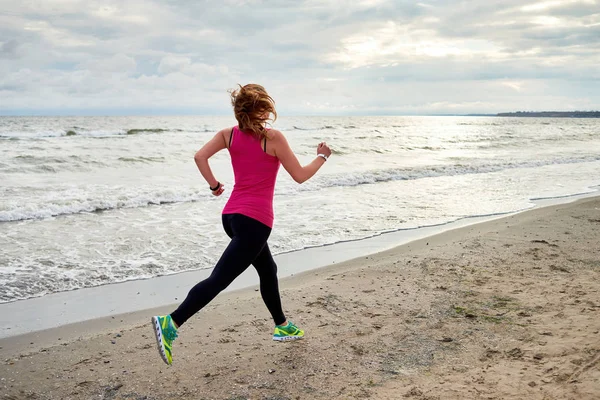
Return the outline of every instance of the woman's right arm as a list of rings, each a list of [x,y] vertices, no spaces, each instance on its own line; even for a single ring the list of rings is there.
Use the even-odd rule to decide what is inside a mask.
[[[212,191],[213,195],[218,196],[222,194],[224,190],[224,186],[215,178],[208,162],[208,159],[218,152],[226,148],[226,141],[225,136],[231,129],[224,129],[220,131],[208,142],[199,150],[196,153],[194,157],[195,162],[200,172],[209,185],[209,188],[216,187],[216,190]]]
[[[285,137],[282,133],[277,131],[275,135],[275,154],[285,169],[297,183],[303,183],[312,177],[321,167],[327,160],[321,156],[317,156],[313,161],[305,166],[302,166],[295,155]],[[321,154],[327,157],[331,156],[331,151],[324,141],[317,146],[317,154]]]

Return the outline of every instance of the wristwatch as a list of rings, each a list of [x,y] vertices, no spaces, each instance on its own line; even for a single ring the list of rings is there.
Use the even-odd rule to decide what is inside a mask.
[[[327,156],[324,154],[319,153],[318,152],[317,157],[321,157],[326,161],[328,160],[328,156]]]

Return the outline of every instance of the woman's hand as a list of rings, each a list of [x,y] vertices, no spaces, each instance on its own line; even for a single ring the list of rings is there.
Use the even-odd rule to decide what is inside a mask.
[[[327,158],[330,157],[331,153],[331,149],[327,146],[326,142],[320,142],[317,148],[317,154],[322,154],[326,156]]]
[[[215,196],[220,196],[224,191],[224,185],[219,182],[216,190],[212,190],[212,195]]]

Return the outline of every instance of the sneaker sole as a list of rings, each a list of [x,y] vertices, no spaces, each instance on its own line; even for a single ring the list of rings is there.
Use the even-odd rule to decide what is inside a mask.
[[[276,341],[290,341],[301,340],[305,337],[301,336],[294,336],[276,337],[274,335],[273,340]]]
[[[155,338],[156,338],[158,351],[160,355],[164,362],[168,365],[170,365],[168,361],[164,347],[162,343],[162,332],[158,318],[157,318],[153,316],[151,320],[152,320],[152,325]]]

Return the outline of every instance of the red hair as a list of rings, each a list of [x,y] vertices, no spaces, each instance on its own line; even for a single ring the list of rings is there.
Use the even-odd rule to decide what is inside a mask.
[[[239,126],[242,131],[249,131],[258,136],[266,137],[266,125],[269,120],[275,121],[277,117],[274,100],[267,92],[263,86],[256,84],[249,84],[242,86],[238,84],[239,88],[231,91],[231,102],[234,110],[234,114]],[[273,118],[270,117],[272,113]]]

